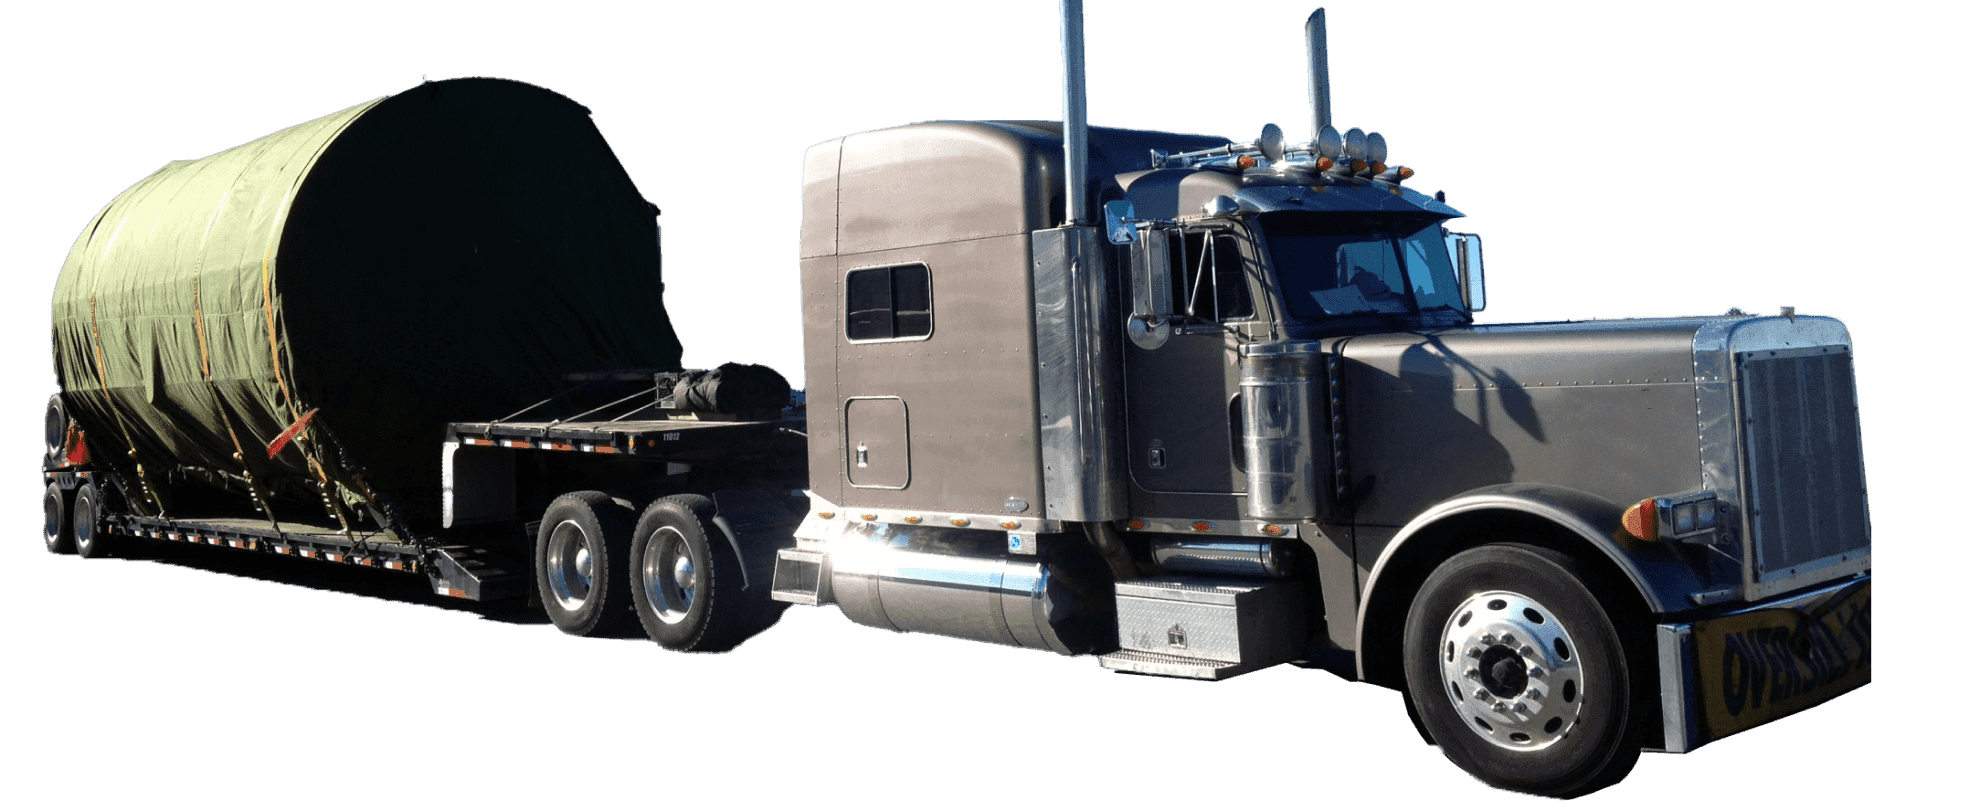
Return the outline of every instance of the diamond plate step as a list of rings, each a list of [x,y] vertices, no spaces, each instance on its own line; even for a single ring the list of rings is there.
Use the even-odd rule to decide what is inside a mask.
[[[1155,653],[1127,650],[1122,650],[1099,657],[1100,664],[1107,669],[1144,674],[1215,681],[1229,678],[1260,669],[1264,666],[1227,662],[1221,662]]]

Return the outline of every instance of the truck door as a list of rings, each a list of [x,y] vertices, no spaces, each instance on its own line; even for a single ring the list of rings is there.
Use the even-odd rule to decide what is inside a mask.
[[[1244,490],[1234,423],[1238,378],[1238,338],[1234,324],[1257,319],[1240,239],[1227,228],[1157,229],[1148,232],[1147,238],[1167,240],[1170,305],[1167,337],[1151,348],[1131,341],[1123,351],[1130,474],[1139,490],[1152,493],[1230,493]]]

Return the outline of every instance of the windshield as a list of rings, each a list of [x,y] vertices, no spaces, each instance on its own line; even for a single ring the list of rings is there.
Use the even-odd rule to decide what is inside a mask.
[[[1387,216],[1297,212],[1269,212],[1258,217],[1290,316],[1301,317],[1359,314],[1405,314],[1441,309],[1464,311],[1452,264],[1438,225]]]

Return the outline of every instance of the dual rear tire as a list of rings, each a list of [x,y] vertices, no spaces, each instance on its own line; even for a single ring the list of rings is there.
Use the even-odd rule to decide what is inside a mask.
[[[745,597],[742,566],[715,522],[714,502],[700,495],[675,495],[654,501],[634,520],[632,510],[597,490],[560,495],[547,509],[537,535],[535,567],[539,594],[549,620],[564,632],[583,636],[628,636],[637,624],[649,638],[666,648],[683,651],[726,651],[753,633],[760,611]]]

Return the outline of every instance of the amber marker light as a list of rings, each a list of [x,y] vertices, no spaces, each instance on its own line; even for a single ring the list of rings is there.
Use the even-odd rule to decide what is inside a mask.
[[[1323,171],[1332,169],[1336,164],[1334,160],[1330,158],[1318,158],[1315,163],[1316,170]]]
[[[869,514],[862,514],[861,517],[864,520],[869,521],[873,521],[877,519],[877,514],[867,513]]]
[[[1398,180],[1406,180],[1412,178],[1415,174],[1414,170],[1406,166],[1397,168]]]
[[[1239,167],[1243,169],[1248,169],[1255,168],[1258,164],[1257,159],[1253,156],[1248,154],[1239,156],[1236,162]]]
[[[836,512],[828,511],[821,511],[817,514],[819,518],[828,520],[834,518]]]
[[[1001,528],[1008,530],[1014,530],[1019,527],[1019,523],[1015,521],[1005,521],[999,523]]]
[[[920,524],[922,520],[921,516],[912,515],[904,517],[903,521],[909,524]]]
[[[1276,537],[1280,536],[1285,534],[1286,530],[1283,526],[1274,524],[1268,524],[1261,527],[1261,532],[1266,535]]]
[[[951,524],[957,527],[965,527],[971,523],[967,518],[959,517],[955,517],[950,520]]]
[[[1624,531],[1637,539],[1645,541],[1655,541],[1657,537],[1656,532],[1656,502],[1653,498],[1641,501],[1628,508],[1622,515],[1622,526]]]
[[[1369,166],[1372,173],[1381,174],[1387,171],[1387,167],[1385,163],[1378,161],[1373,163]]]

